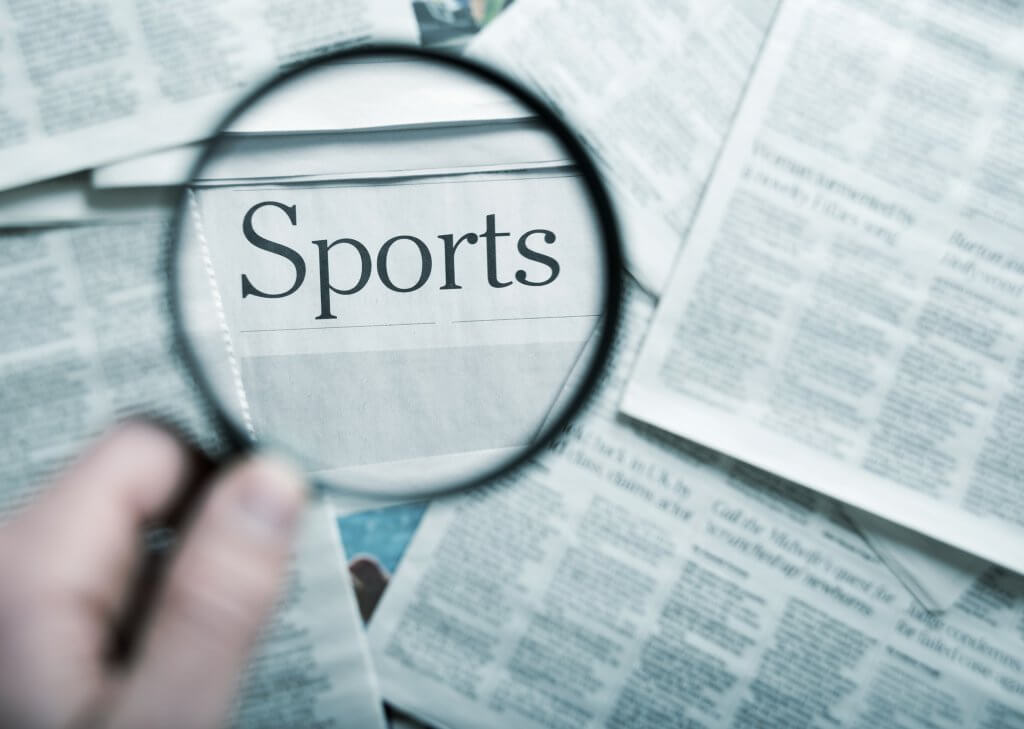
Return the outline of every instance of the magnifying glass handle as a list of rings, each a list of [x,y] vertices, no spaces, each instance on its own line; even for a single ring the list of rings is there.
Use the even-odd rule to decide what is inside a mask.
[[[115,629],[108,651],[108,657],[115,662],[124,662],[130,659],[166,571],[174,555],[179,536],[188,525],[214,482],[216,473],[253,450],[249,444],[225,441],[223,452],[215,460],[196,446],[190,448],[189,481],[183,485],[177,498],[160,520],[148,526],[144,538],[144,553],[138,576],[130,594],[122,622]],[[179,427],[156,416],[143,416],[147,420],[167,431],[183,443],[193,443],[194,439],[188,437]],[[328,489],[311,480],[309,501],[313,502],[328,493]]]
[[[136,640],[145,621],[181,531],[188,523],[195,509],[199,506],[212,479],[211,475],[225,462],[240,456],[243,451],[232,446],[218,463],[197,447],[189,448],[191,458],[189,482],[183,485],[177,498],[161,519],[148,527],[144,537],[144,554],[137,579],[130,595],[123,619],[114,632],[108,651],[109,658],[117,663],[130,659],[136,644]],[[169,432],[181,442],[192,444],[195,440],[189,437],[177,426],[157,416],[147,415],[144,419]]]

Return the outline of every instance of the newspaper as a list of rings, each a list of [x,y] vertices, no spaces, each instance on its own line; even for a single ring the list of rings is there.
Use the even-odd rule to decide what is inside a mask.
[[[496,465],[532,442],[539,427],[562,407],[559,395],[603,311],[607,267],[596,219],[582,179],[544,127],[523,123],[362,133],[243,136],[229,141],[191,189],[181,268],[186,327],[209,373],[224,373],[214,389],[239,426],[254,438],[280,444],[303,457],[308,468],[327,481],[358,482],[384,496],[406,494],[427,483],[444,487]]]
[[[1024,571],[1024,501],[1021,497],[1022,309],[1024,262],[1016,244],[1024,228],[1019,129],[1024,116],[1021,11],[1015,6],[926,2],[915,5],[829,1],[784,3],[644,347],[622,405],[623,411],[999,564]]]
[[[650,292],[661,291],[677,246],[683,241],[768,28],[775,3],[692,3],[684,10],[666,8],[660,3],[633,4],[640,20],[626,25],[605,4],[544,0],[520,0],[473,43],[468,52],[518,75],[567,113],[602,162],[624,223],[630,269]],[[919,537],[875,523],[864,530],[867,540],[910,590],[931,610],[942,610],[951,605],[981,570],[980,563]],[[686,39],[686,43],[640,43],[639,38],[667,36]],[[572,43],[581,25],[591,30],[583,49]],[[689,78],[684,95],[666,79]],[[614,59],[594,58],[596,51],[615,54]],[[651,113],[634,113],[637,105]]]
[[[600,315],[600,264],[590,243],[595,235],[588,207],[578,207],[579,177],[569,170],[404,178],[383,185],[379,180],[310,185],[267,183],[257,187],[215,187],[196,190],[196,237],[214,242],[208,248],[239,375],[219,389],[256,437],[293,446],[321,476],[358,466],[370,477],[376,464],[415,460],[421,472],[429,467],[424,460],[457,453],[481,453],[527,445],[549,411]],[[532,265],[521,277],[530,276],[516,295],[494,295],[495,284],[516,285],[511,272],[520,264],[513,250],[494,255],[495,268],[491,274],[486,251],[471,250],[442,270],[444,237],[497,228],[508,239],[552,221],[550,269]],[[229,233],[251,219],[251,228],[267,239],[290,245],[294,257],[316,251],[310,243],[318,238],[357,241],[346,245],[368,251],[361,261],[357,256],[308,257],[330,288],[302,279],[286,301],[242,296],[241,279],[273,293],[289,286],[281,271],[293,271],[281,256],[270,256],[236,234],[237,244],[225,245]],[[464,468],[449,460],[429,461],[434,472],[460,478]],[[396,234],[416,242],[403,248],[384,244]],[[284,199],[295,213],[296,226],[280,208]],[[219,350],[224,339],[216,331],[209,344]],[[198,325],[212,320],[204,314],[194,318]],[[346,373],[339,377],[322,377],[321,372]]]
[[[173,197],[169,190],[160,188],[99,191],[92,188],[87,174],[78,173],[10,190],[0,192],[0,228],[51,226],[64,223],[96,222],[121,217],[135,217],[147,213],[156,214],[167,208]]]
[[[299,0],[228,0],[216,3],[193,0],[171,3],[142,0],[79,4],[52,0],[4,3],[0,13],[0,189],[17,186],[161,148],[191,142],[204,137],[256,78],[310,55],[372,39],[418,42],[418,31],[408,0],[341,0],[329,3],[310,3]]]
[[[964,726],[1007,727],[1024,723],[1024,578],[993,567],[946,617],[934,617],[913,601],[824,496],[702,448],[642,429],[616,416],[614,407],[650,302],[633,298],[630,330],[600,401],[533,470],[481,491],[432,503],[370,623],[370,642],[386,701],[435,725],[452,729],[536,729],[704,727],[889,726],[942,729]]]
[[[60,469],[113,419],[137,412],[159,415],[179,425],[210,452],[222,447],[210,418],[189,380],[178,366],[164,306],[163,254],[168,226],[167,210],[158,215],[38,230],[0,230],[0,383],[0,513],[16,509],[31,497],[36,487]],[[291,587],[247,676],[238,723],[239,727],[315,726],[360,729],[384,726],[381,708],[338,539],[332,511],[326,505],[310,511],[291,571]]]
[[[990,566],[986,561],[945,544],[862,511],[846,507],[844,511],[879,557],[914,597],[929,611],[935,613],[945,612],[964,596],[975,581]]]
[[[464,71],[444,64],[396,56],[382,56],[347,60],[335,67],[334,89],[345,96],[346,104],[325,103],[324,80],[313,75],[293,80],[275,92],[275,104],[257,106],[232,124],[231,131],[253,134],[323,131],[325,118],[330,119],[330,131],[362,132],[351,137],[362,138],[361,145],[378,153],[386,153],[387,149],[365,143],[367,135],[382,130],[477,123],[477,129],[485,122],[508,122],[531,118],[533,114],[499,87],[471,81]],[[92,169],[90,180],[93,186],[102,189],[178,185],[186,183],[204,145],[194,144],[159,151]],[[465,128],[468,145],[471,130]]]
[[[376,675],[368,659],[367,639],[358,611],[333,507],[321,500],[307,512],[290,573],[290,587],[244,677],[233,726],[239,729],[277,729],[281,727],[323,727],[327,729],[383,729],[387,726]]]
[[[177,364],[167,315],[162,263],[169,218],[166,210],[161,214],[117,221],[41,229],[0,231],[0,329],[5,333],[0,346],[0,454],[0,507],[6,510],[23,504],[37,485],[56,472],[114,420],[138,412],[152,413],[176,424],[212,452],[221,447],[211,419],[189,379]]]
[[[661,291],[677,248],[685,235],[775,9],[775,0],[757,2],[701,0],[685,3],[667,3],[651,0],[629,3],[628,10],[614,0],[528,0],[516,2],[471,42],[466,53],[498,66],[546,97],[580,133],[600,164],[613,191],[623,227],[630,268],[649,291]]]

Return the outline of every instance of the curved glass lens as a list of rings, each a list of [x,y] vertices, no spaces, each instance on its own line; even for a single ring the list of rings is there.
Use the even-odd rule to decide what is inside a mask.
[[[472,66],[415,54],[383,51],[336,57],[292,74],[258,94],[212,142],[184,195],[174,256],[177,322],[198,377],[230,425],[246,440],[286,450],[324,485],[379,495],[433,494],[495,473],[545,438],[594,375],[599,342],[608,340],[613,234],[595,206],[595,180],[585,175],[554,122]]]

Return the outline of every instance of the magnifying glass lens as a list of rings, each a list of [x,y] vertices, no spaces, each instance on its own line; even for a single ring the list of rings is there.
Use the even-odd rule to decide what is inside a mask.
[[[266,86],[214,137],[183,196],[173,257],[176,317],[188,356],[202,387],[241,441],[283,449],[326,486],[379,495],[426,495],[473,482],[515,463],[552,435],[595,379],[599,355],[610,339],[609,309],[617,259],[598,184],[561,124],[517,91],[470,65],[415,53],[380,51],[345,55],[314,64]]]

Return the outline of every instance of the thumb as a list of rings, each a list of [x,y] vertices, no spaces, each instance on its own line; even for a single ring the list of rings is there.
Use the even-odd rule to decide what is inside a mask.
[[[136,660],[111,708],[110,727],[165,727],[205,729],[225,723],[247,658],[275,601],[286,570],[290,546],[301,512],[304,488],[302,480],[293,470],[275,461],[259,458],[238,464],[211,484],[206,501],[187,531],[158,596]]]

